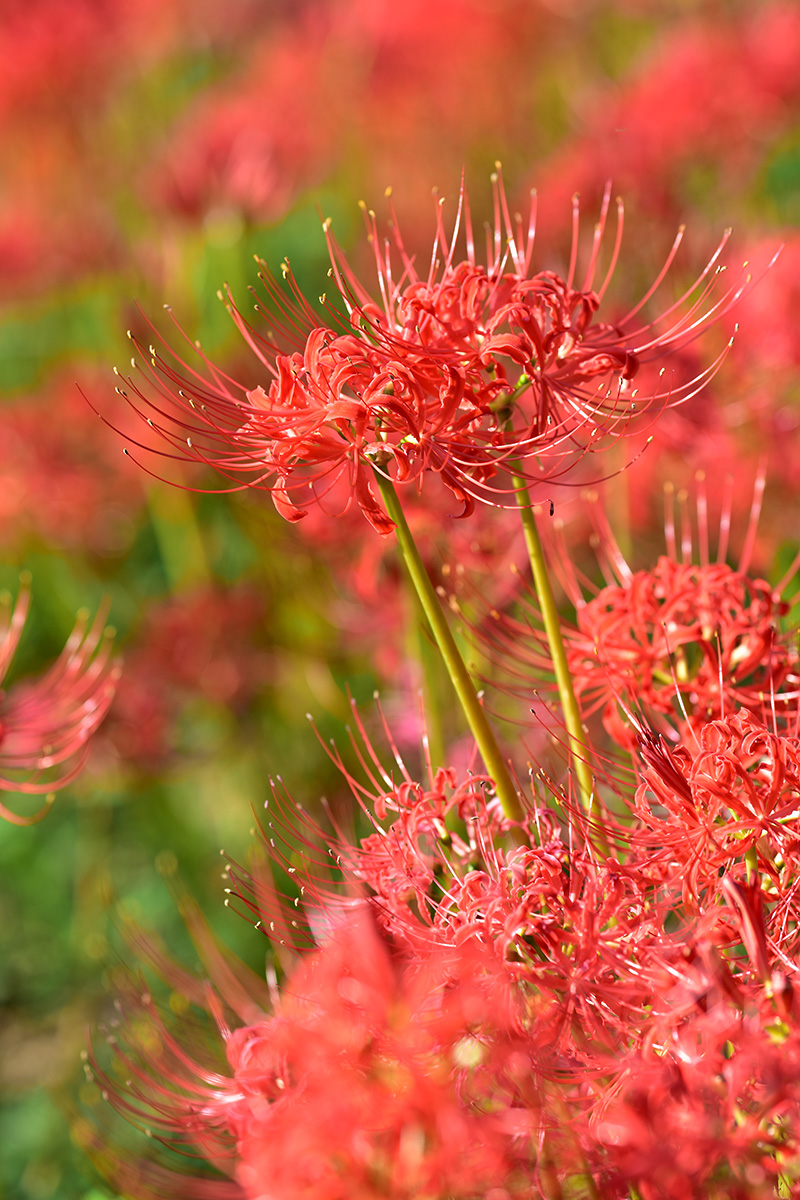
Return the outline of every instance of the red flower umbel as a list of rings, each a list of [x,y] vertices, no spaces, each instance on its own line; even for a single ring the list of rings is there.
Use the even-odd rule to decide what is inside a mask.
[[[621,586],[608,586],[577,611],[578,630],[569,643],[569,659],[577,693],[582,699],[587,713],[602,707],[606,728],[622,743],[631,740],[630,727],[617,713],[617,699],[643,705],[651,712],[676,716],[696,714],[703,719],[719,716],[736,704],[762,711],[771,691],[782,682],[795,658],[793,650],[776,637],[780,618],[790,609],[765,579],[751,578],[723,563],[700,565],[677,562],[663,555],[651,571],[636,571]]]
[[[347,923],[293,975],[275,1014],[260,1025],[236,1031],[227,1052],[242,1099],[231,1110],[240,1160],[236,1176],[250,1198],[268,1195],[276,1200],[312,1197],[414,1200],[420,1196],[474,1197],[492,1187],[505,1187],[507,1195],[526,1194],[531,1157],[531,1137],[540,1121],[533,1064],[522,1039],[514,1030],[512,998],[496,964],[477,947],[449,953],[440,949],[405,965],[393,961],[365,909],[353,911]]]
[[[722,513],[716,562],[710,560],[705,483],[698,477],[697,517],[700,534],[695,555],[687,496],[681,494],[681,545],[677,545],[671,489],[667,489],[666,553],[651,568],[634,571],[624,558],[600,503],[591,504],[597,552],[607,584],[599,589],[571,561],[562,532],[554,531],[551,559],[576,610],[575,624],[564,623],[565,648],[575,691],[585,718],[601,712],[604,727],[619,747],[635,748],[639,727],[630,710],[645,714],[643,719],[672,739],[687,721],[694,729],[743,707],[764,717],[774,707],[781,711],[794,702],[798,656],[792,640],[781,633],[781,623],[791,606],[781,598],[783,590],[795,573],[799,556],[776,586],[749,572],[764,484],[762,475],[758,476],[748,530],[737,567],[726,563],[730,522],[730,494]],[[536,598],[530,593],[522,601],[522,618],[493,610],[475,630],[504,672],[504,687],[526,697],[544,685],[551,666],[541,630]]]
[[[553,1121],[541,1102],[535,1067],[518,1022],[519,1006],[499,964],[485,947],[431,948],[409,961],[400,960],[380,934],[367,904],[362,901],[289,975],[269,1011],[259,1011],[254,998],[242,1025],[242,965],[226,973],[218,952],[217,992],[172,967],[174,992],[205,1004],[213,1013],[228,1062],[220,1064],[185,1003],[185,1019],[175,1031],[159,1014],[150,995],[130,979],[120,1007],[126,1018],[114,1038],[117,1066],[124,1070],[124,1087],[93,1060],[93,1072],[116,1108],[192,1158],[201,1154],[230,1180],[196,1171],[191,1177],[118,1153],[98,1153],[97,1162],[127,1195],[270,1198],[276,1200],[326,1197],[330,1200],[408,1200],[441,1194],[468,1199],[503,1185],[511,1195],[527,1195],[537,1132]],[[231,1004],[237,1012],[239,1028],[230,1029]]]
[[[151,430],[139,447],[213,466],[240,487],[266,487],[283,516],[296,521],[345,477],[350,497],[381,534],[394,526],[374,495],[371,484],[376,469],[399,483],[419,483],[426,470],[437,471],[468,513],[476,500],[505,503],[512,487],[497,474],[511,464],[533,482],[562,477],[579,457],[624,434],[631,420],[689,397],[712,375],[720,359],[689,383],[658,376],[654,392],[639,395],[631,383],[641,362],[661,360],[690,341],[737,300],[747,281],[716,294],[714,267],[727,240],[727,233],[694,286],[651,322],[638,316],[669,270],[682,237],[679,233],[663,269],[643,299],[615,322],[596,317],[617,261],[622,230],[622,206],[618,207],[617,233],[604,279],[594,288],[610,199],[607,191],[585,276],[576,280],[578,205],[571,261],[565,278],[552,271],[531,272],[537,219],[534,196],[527,224],[511,217],[499,173],[495,178],[495,217],[483,264],[476,253],[466,192],[462,186],[453,232],[447,236],[439,206],[430,270],[420,273],[392,220],[392,245],[381,242],[374,214],[367,214],[368,235],[375,250],[379,296],[373,297],[351,270],[325,222],[335,296],[322,317],[306,302],[285,261],[291,299],[262,264],[271,315],[264,336],[230,302],[233,319],[261,365],[253,383],[240,383],[216,369],[203,357],[204,374],[152,347],[140,365],[149,383],[130,377],[121,392]],[[466,257],[457,257],[462,231]]]
[[[585,1192],[604,1200],[716,1200],[767,1196],[778,1171],[797,1177],[800,1041],[792,978],[796,976],[797,886],[785,821],[795,816],[798,739],[772,736],[747,713],[708,730],[697,756],[659,756],[659,741],[643,739],[645,766],[623,862],[564,842],[554,829],[553,801],[569,802],[549,786],[548,809],[532,801],[528,827],[541,844],[511,845],[507,820],[480,799],[484,782],[429,768],[424,782],[415,782],[389,738],[393,766],[388,770],[366,737],[352,739],[366,779],[363,784],[331,753],[372,822],[373,832],[354,845],[337,835],[320,845],[321,830],[276,786],[264,848],[293,895],[280,895],[266,868],[251,879],[232,864],[230,894],[258,920],[276,952],[271,988],[218,945],[191,902],[182,908],[211,984],[170,963],[154,940],[135,933],[137,952],[171,986],[170,1007],[180,1020],[160,1015],[149,989],[130,979],[113,1036],[115,1070],[91,1067],[112,1105],[185,1156],[202,1156],[223,1175],[171,1172],[167,1166],[103,1147],[97,1160],[120,1191],[152,1200],[163,1196],[261,1200],[416,1200],[418,1196],[555,1198]],[[723,849],[694,887],[686,885],[693,845],[669,838],[684,800],[712,809],[704,849]],[[747,880],[742,855],[750,861],[756,835],[760,874]],[[209,1010],[214,1026],[199,1022],[192,1006]]]
[[[63,652],[52,666],[39,680],[22,680],[5,692],[0,689],[0,791],[47,795],[71,782],[84,767],[90,738],[104,718],[113,698],[118,670],[110,661],[110,644],[100,616],[90,625],[87,614],[81,614]],[[24,586],[14,606],[6,596],[0,616],[0,682],[5,677],[21,636],[29,605],[29,592]],[[0,802],[0,816],[16,824],[28,824],[41,818],[47,810],[47,804],[32,816],[20,816]]]
[[[681,877],[683,896],[695,900],[705,888],[716,888],[720,871],[742,862],[747,854],[772,885],[772,899],[780,900],[773,914],[777,939],[791,938],[792,954],[797,952],[797,936],[786,925],[787,902],[795,886],[799,859],[797,825],[800,818],[800,738],[797,733],[797,709],[790,729],[769,728],[753,714],[742,708],[733,715],[704,724],[673,748],[664,739],[643,730],[638,737],[644,768],[635,795],[636,829],[632,837],[672,874]]]

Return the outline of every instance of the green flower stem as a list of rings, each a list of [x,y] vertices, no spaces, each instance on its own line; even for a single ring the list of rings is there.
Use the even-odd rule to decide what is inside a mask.
[[[427,621],[416,621],[416,653],[422,669],[423,679],[423,689],[429,750],[433,763],[444,763],[446,739],[444,715],[445,709],[445,696],[449,696],[449,678],[443,670],[443,664],[434,638]],[[414,614],[416,619],[418,610]]]
[[[546,1136],[545,1137],[538,1163],[538,1173],[542,1194],[545,1200],[563,1200],[563,1194],[550,1153]]]
[[[376,476],[387,513],[395,523],[398,544],[410,577],[469,725],[485,764],[487,771],[492,777],[504,813],[510,820],[521,822],[524,818],[524,809],[505,760],[499,748],[466,666],[448,624],[446,617],[415,543],[393,484],[385,475],[376,470]]]
[[[748,883],[752,883],[758,879],[758,856],[756,847],[753,845],[745,852],[746,878]]]
[[[523,478],[516,474],[512,476],[520,511],[534,582],[549,646],[566,728],[570,751],[582,806],[592,823],[591,841],[604,855],[609,853],[599,801],[594,787],[591,769],[586,758],[586,747],[580,713],[573,687],[563,640],[560,621],[551,586],[545,558],[527,486]]]

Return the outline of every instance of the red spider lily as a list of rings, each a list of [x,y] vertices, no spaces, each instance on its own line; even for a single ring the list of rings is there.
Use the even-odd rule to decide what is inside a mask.
[[[675,725],[687,720],[697,727],[742,706],[764,716],[772,706],[786,706],[796,694],[785,687],[795,683],[797,651],[780,633],[780,623],[791,607],[780,596],[797,568],[795,560],[777,586],[747,574],[754,546],[764,484],[763,473],[757,480],[749,527],[737,568],[726,564],[730,523],[730,488],[721,519],[717,561],[710,561],[706,497],[703,477],[698,478],[699,563],[694,561],[692,534],[684,496],[679,550],[670,490],[668,496],[666,531],[668,552],[649,570],[633,571],[622,555],[600,504],[591,506],[599,557],[608,584],[599,589],[573,567],[560,535],[552,561],[576,609],[575,626],[564,625],[565,643],[574,686],[586,717],[600,710],[607,731],[618,746],[635,747],[638,730],[630,721],[629,705],[645,711],[648,720],[673,737]],[[529,695],[551,668],[537,625],[536,601],[526,598],[523,607],[524,619],[492,611],[489,622],[475,623],[477,636],[486,642],[494,659],[506,669],[512,690]],[[586,600],[587,587],[596,593]]]
[[[711,718],[735,703],[761,710],[771,689],[782,683],[795,659],[794,651],[777,638],[778,621],[789,609],[765,580],[752,579],[722,563],[696,566],[661,557],[653,570],[634,573],[622,586],[607,587],[578,611],[578,635],[570,642],[569,655],[577,695],[582,699],[586,713],[603,707],[605,728],[622,743],[631,738],[618,714],[617,699],[625,695],[654,712],[680,716],[679,704],[685,712]]]
[[[792,1004],[777,1006],[774,991],[715,951],[710,921],[639,969],[652,988],[640,1031],[562,1055],[542,1033],[535,988],[515,982],[484,943],[420,949],[410,961],[397,956],[361,902],[274,992],[270,1011],[258,1012],[263,983],[216,952],[213,988],[151,953],[172,986],[171,1007],[182,1013],[179,1022],[161,1015],[142,980],[127,981],[112,1035],[115,1069],[107,1072],[93,1055],[89,1073],[120,1112],[183,1155],[183,1171],[106,1146],[86,1126],[82,1131],[102,1170],[126,1194],[144,1197],[329,1197],[402,1198],[422,1195],[530,1195],[550,1200],[566,1189],[614,1200],[636,1193],[654,1200],[771,1196],[779,1172],[794,1178],[800,1098],[797,1081],[800,1042]],[[200,1023],[191,1006],[212,1012],[213,1025]],[[637,938],[617,936],[634,953]]]
[[[345,777],[374,819],[374,832],[348,847],[338,834],[323,853],[309,818],[295,830],[277,806],[266,840],[275,864],[299,885],[294,902],[232,867],[232,889],[270,931],[286,979],[271,991],[215,943],[193,904],[182,907],[213,986],[172,965],[156,942],[137,933],[138,953],[170,984],[172,1009],[185,1015],[175,1028],[135,980],[123,993],[123,1022],[114,1034],[116,1068],[108,1072],[93,1061],[93,1074],[117,1109],[186,1156],[188,1175],[104,1149],[99,1164],[119,1188],[136,1196],[402,1198],[420,1195],[534,1195],[549,1200],[577,1188],[610,1200],[638,1194],[651,1200],[766,1196],[781,1170],[794,1179],[800,1103],[796,1072],[800,1038],[792,981],[798,970],[773,937],[775,899],[757,883],[737,879],[738,863],[726,859],[687,905],[681,899],[685,862],[659,857],[632,826],[628,861],[597,863],[591,851],[568,852],[546,814],[541,846],[508,847],[505,819],[481,808],[482,779],[459,784],[451,771],[432,772],[417,784],[390,743],[396,767],[389,773],[359,726],[364,785],[345,769]],[[768,775],[768,740],[747,713],[728,727],[743,734],[735,754],[714,742],[722,723],[710,727],[708,751],[736,762],[764,792],[765,811],[783,786]],[[212,1040],[189,1013],[192,1004],[213,1014]],[[191,1162],[199,1154],[228,1178],[212,1178]],[[661,781],[674,788],[681,759]],[[777,746],[774,773],[788,755]]]
[[[798,1146],[800,1099],[797,1082],[800,1048],[796,1031],[776,1045],[776,1026],[746,1018],[735,1007],[719,1003],[706,1013],[698,1013],[677,1032],[667,1055],[661,1049],[631,1056],[626,1063],[624,1084],[597,1116],[593,1131],[595,1141],[589,1152],[600,1170],[651,1200],[763,1200],[796,1192],[776,1190],[782,1162],[789,1167],[784,1183],[793,1178]]]
[[[763,470],[756,481],[749,523],[737,569],[726,564],[730,523],[730,489],[721,515],[717,562],[710,562],[704,477],[698,479],[697,519],[700,563],[694,564],[691,529],[684,496],[681,518],[680,562],[670,490],[667,494],[666,534],[668,555],[660,558],[654,570],[633,573],[624,561],[601,510],[596,510],[602,544],[612,572],[618,573],[619,585],[611,584],[577,609],[578,634],[569,651],[577,691],[586,697],[590,708],[604,706],[605,726],[624,744],[628,737],[615,700],[625,695],[654,713],[667,714],[699,724],[742,706],[764,715],[798,663],[795,649],[780,635],[780,623],[790,606],[780,598],[798,563],[795,559],[777,586],[749,575],[765,481]],[[784,705],[790,698],[786,694],[777,701]]]
[[[584,1151],[596,1177],[608,1178],[653,1200],[774,1197],[778,1174],[784,1187],[796,1176],[800,1103],[797,1081],[798,1027],[790,983],[780,972],[768,973],[775,951],[768,948],[758,885],[740,886],[727,873],[722,876],[722,891],[736,914],[731,922],[709,890],[695,917],[674,940],[666,937],[640,965],[653,983],[652,1008],[644,1023],[644,1037],[613,1063],[590,1117],[590,1135]]]
[[[139,365],[146,382],[130,376],[121,391],[150,432],[134,445],[151,450],[165,440],[164,457],[213,465],[237,487],[266,487],[283,516],[295,521],[345,477],[349,495],[379,532],[388,534],[394,527],[370,486],[376,470],[402,484],[420,483],[425,470],[437,471],[468,514],[476,499],[491,503],[507,502],[512,485],[489,482],[510,464],[534,481],[561,478],[580,457],[623,435],[631,421],[692,396],[715,372],[726,351],[696,378],[671,385],[661,377],[647,396],[629,388],[641,362],[664,359],[691,341],[738,300],[750,277],[717,294],[717,262],[728,239],[727,233],[695,284],[657,318],[647,322],[639,317],[672,265],[682,234],[677,237],[662,271],[641,301],[615,323],[595,319],[618,259],[623,213],[619,204],[616,237],[605,276],[594,290],[611,195],[607,190],[585,275],[577,284],[578,210],[575,206],[573,251],[566,278],[548,270],[531,274],[536,228],[535,196],[526,226],[510,213],[499,172],[494,178],[495,216],[483,266],[476,255],[466,191],[462,185],[453,231],[448,238],[439,207],[430,271],[420,275],[393,219],[393,247],[400,265],[393,265],[391,247],[382,248],[374,214],[366,215],[376,260],[380,300],[373,299],[353,273],[325,223],[337,303],[327,304],[324,320],[311,308],[284,262],[291,298],[262,266],[271,315],[265,337],[230,303],[232,318],[260,363],[262,378],[247,387],[214,368],[201,353],[205,375],[153,348]],[[455,258],[463,228],[467,257]]]
[[[365,913],[355,915],[291,979],[275,1015],[267,1023],[235,1033],[228,1052],[244,1100],[235,1110],[240,1180],[248,1195],[297,1196],[363,1197],[474,1196],[494,1185],[512,1195],[526,1194],[533,1157],[531,1138],[544,1118],[536,1103],[537,1084],[524,1043],[514,1032],[512,1000],[496,967],[474,947],[467,952],[421,956],[408,968],[395,965]]]
[[[767,955],[761,904],[753,902],[758,887],[743,888],[724,875],[722,888],[740,909],[738,932],[725,932],[720,910],[711,903],[681,936],[678,955],[662,963],[666,969],[654,997],[647,1037],[614,1064],[614,1078],[594,1109],[592,1134],[603,1165],[653,1198],[695,1197],[699,1200],[726,1196],[773,1196],[778,1174],[785,1188],[796,1176],[800,1099],[797,1083],[798,1026],[790,982],[778,972],[764,980]]]
[[[535,1160],[535,1133],[553,1121],[542,1109],[535,1069],[516,1022],[517,1003],[494,959],[477,946],[419,954],[412,964],[397,961],[363,904],[289,975],[267,1014],[242,996],[242,986],[216,961],[214,989],[167,965],[165,970],[185,1001],[186,1016],[177,1031],[170,1027],[139,980],[129,980],[120,1001],[125,1020],[113,1035],[116,1063],[113,1077],[93,1057],[91,1071],[117,1109],[192,1159],[199,1154],[240,1185],[200,1173],[188,1177],[121,1155],[97,1155],[98,1164],[129,1194],[231,1196],[411,1197],[440,1194],[473,1197],[476,1187],[506,1186],[512,1195],[525,1194]],[[217,1030],[217,1051],[189,1014],[189,1001],[211,1010]],[[227,1065],[220,1062],[219,1045],[224,1045]],[[238,1009],[237,1029],[229,1024]]]
[[[787,913],[792,907],[798,860],[797,824],[800,819],[800,744],[796,712],[793,728],[770,729],[752,713],[742,708],[736,714],[704,724],[678,746],[670,747],[662,737],[642,731],[638,737],[645,768],[634,799],[638,826],[632,837],[650,845],[655,860],[669,861],[671,871],[679,864],[684,898],[697,897],[706,888],[715,886],[719,872],[745,860],[747,854],[768,883],[771,898],[778,900],[774,924],[781,942],[786,936]]]
[[[89,740],[102,721],[112,701],[119,670],[110,663],[110,640],[104,632],[102,614],[90,624],[87,615],[80,615],[61,656],[42,678],[34,681],[23,680],[0,694],[0,787],[2,791],[47,795],[71,782],[85,766]],[[13,607],[6,596],[0,614],[0,681],[5,677],[18,644],[30,604],[28,588],[24,585]],[[0,816],[13,823],[23,825],[38,821],[48,810],[48,803],[32,816],[20,816],[0,802]]]

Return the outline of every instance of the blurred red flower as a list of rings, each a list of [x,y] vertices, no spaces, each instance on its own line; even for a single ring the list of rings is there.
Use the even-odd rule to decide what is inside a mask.
[[[111,644],[100,613],[91,624],[86,613],[80,615],[61,656],[39,680],[23,680],[0,692],[0,791],[47,795],[71,782],[85,766],[89,741],[105,716],[114,694],[119,668],[110,661]],[[6,595],[0,611],[0,683],[5,678],[25,624],[29,603],[28,586],[24,583],[14,606]],[[15,824],[29,824],[40,819],[48,809],[48,803],[31,816],[21,816],[0,802],[0,816]]]
[[[177,716],[190,698],[202,697],[215,705],[225,705],[242,714],[268,683],[271,661],[262,643],[265,623],[264,600],[255,590],[242,585],[233,588],[203,587],[152,606],[147,612],[139,635],[126,650],[126,666],[105,732],[124,762],[154,773],[161,769],[171,752]]]
[[[578,134],[566,140],[536,175],[547,223],[558,221],[564,203],[576,188],[589,200],[598,195],[606,178],[613,178],[616,186],[636,199],[637,206],[666,220],[675,220],[692,193],[700,209],[731,193],[741,194],[743,180],[755,181],[761,164],[796,126],[800,87],[800,14],[795,3],[773,0],[754,9],[742,8],[722,21],[704,12],[683,20],[654,40],[651,50],[637,59],[633,71],[616,86],[598,89],[597,80],[589,78],[584,94],[578,87],[572,102],[583,117]]]
[[[0,445],[0,545],[15,546],[30,536],[73,551],[79,545],[100,556],[117,556],[132,543],[136,527],[136,518],[145,505],[145,490],[141,476],[110,442],[104,429],[70,377],[59,376],[38,394],[7,402],[2,407],[3,435]],[[81,385],[96,396],[96,376],[85,376]]]

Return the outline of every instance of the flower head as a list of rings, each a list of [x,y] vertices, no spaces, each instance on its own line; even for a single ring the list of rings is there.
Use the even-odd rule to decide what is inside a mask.
[[[694,547],[687,493],[679,493],[680,529],[676,530],[673,488],[667,488],[666,550],[649,569],[633,570],[622,553],[600,503],[591,503],[595,546],[607,584],[598,588],[572,564],[561,530],[554,530],[553,561],[576,611],[575,625],[565,624],[565,643],[571,675],[585,718],[600,711],[607,732],[618,746],[634,748],[639,726],[631,718],[630,707],[646,713],[645,720],[670,735],[685,723],[699,728],[706,722],[732,713],[739,705],[765,717],[772,707],[786,706],[796,696],[797,651],[780,627],[790,607],[781,594],[798,567],[795,559],[777,586],[749,572],[765,481],[763,473],[757,477],[749,525],[737,566],[727,563],[731,518],[730,487],[720,519],[720,536],[715,560],[709,550],[708,509],[704,473],[698,473],[697,516],[699,548]],[[485,639],[495,660],[506,670],[509,689],[529,696],[551,667],[541,634],[535,596],[524,599],[522,618],[492,610],[489,621],[475,626],[478,636]]]
[[[513,1005],[495,964],[475,946],[460,952],[430,952],[409,965],[396,964],[363,908],[293,975],[275,1014],[261,1025],[236,1031],[227,1052],[243,1097],[231,1112],[241,1159],[237,1175],[249,1196],[361,1198],[411,1198],[423,1195],[471,1196],[502,1185],[516,1195],[525,1180],[513,1167],[526,1164],[528,1138],[513,1141],[513,1130],[533,1132],[538,1122],[535,1107],[519,1109],[521,1092],[536,1093],[531,1064],[513,1027]]]
[[[694,737],[689,736],[678,746],[670,746],[663,738],[643,729],[638,738],[643,767],[634,805],[638,825],[632,840],[650,848],[655,860],[680,864],[683,896],[696,898],[704,888],[716,888],[720,871],[743,861],[748,853],[770,881],[776,897],[792,893],[798,865],[797,823],[800,816],[800,740],[795,729],[770,728],[752,713],[742,708],[734,714],[703,724]],[[776,924],[785,923],[786,904],[781,904]]]
[[[101,723],[113,699],[118,670],[110,661],[110,644],[101,614],[90,624],[87,613],[81,613],[60,657],[40,679],[16,682],[7,692],[0,690],[0,791],[47,795],[71,782],[81,772],[86,760],[89,739]],[[0,603],[0,683],[7,673],[23,629],[29,606],[28,587],[25,583],[13,607],[7,594]],[[16,824],[28,824],[41,818],[47,810],[48,804],[31,817],[20,816],[0,802],[0,816]]]
[[[677,562],[663,555],[652,570],[636,572],[620,586],[608,586],[578,611],[578,635],[570,645],[570,664],[578,693],[589,711],[602,706],[607,727],[621,742],[627,740],[622,719],[617,716],[617,700],[624,697],[657,713],[681,716],[680,708],[704,718],[718,716],[737,703],[762,710],[771,690],[785,677],[795,656],[776,636],[779,620],[789,609],[766,580],[749,577],[723,563],[700,565]]]
[[[596,1169],[619,1181],[620,1189],[599,1194],[623,1197],[629,1188],[656,1200],[766,1200],[780,1194],[775,1181],[784,1163],[794,1180],[798,1149],[797,1128],[800,1094],[797,1083],[800,1048],[795,1023],[790,1031],[774,1021],[774,1014],[764,1013],[761,1020],[745,1015],[728,999],[709,1004],[706,1012],[697,1006],[673,1031],[669,1054],[656,1046],[630,1054],[620,1074],[620,1082],[599,1107],[592,1128]]]
[[[440,203],[430,267],[422,272],[404,245],[393,213],[391,242],[382,243],[374,214],[364,210],[378,278],[377,298],[360,283],[324,222],[331,260],[332,300],[322,297],[322,316],[304,297],[286,261],[282,268],[291,296],[261,264],[270,313],[265,337],[229,301],[233,319],[260,364],[256,381],[243,385],[212,366],[201,353],[203,373],[151,346],[148,356],[135,338],[145,382],[134,375],[119,389],[149,429],[139,447],[215,467],[237,487],[266,487],[285,518],[298,521],[312,503],[323,502],[340,479],[347,479],[349,497],[381,534],[394,527],[370,486],[377,470],[400,484],[421,483],[425,471],[436,471],[468,514],[476,500],[504,504],[512,490],[501,471],[512,466],[534,482],[561,478],[580,457],[623,435],[633,420],[691,396],[711,376],[726,352],[696,378],[672,384],[663,371],[651,393],[639,395],[630,385],[642,362],[663,359],[689,342],[738,299],[749,278],[717,293],[717,265],[727,233],[695,284],[659,316],[648,320],[640,316],[672,265],[683,232],[678,234],[664,267],[642,300],[615,321],[597,317],[617,261],[622,231],[622,205],[618,205],[616,238],[603,279],[596,283],[611,197],[607,189],[584,278],[577,277],[578,213],[576,200],[572,257],[566,275],[532,269],[536,229],[536,197],[532,198],[527,224],[510,213],[499,170],[494,179],[494,220],[483,263],[476,250],[466,191],[462,184],[453,230],[446,234]]]
[[[101,1164],[121,1191],[149,1198],[164,1195],[250,1198],[382,1198],[556,1195],[588,1186],[597,1197],[620,1200],[633,1188],[654,1200],[764,1196],[777,1170],[796,1165],[798,1018],[793,1002],[795,899],[786,894],[783,940],[776,936],[779,905],[759,880],[745,881],[734,857],[719,861],[689,905],[679,897],[686,862],[653,851],[642,800],[625,861],[598,860],[593,848],[568,849],[555,831],[552,811],[531,815],[531,831],[542,820],[540,845],[509,846],[507,822],[479,797],[487,780],[463,781],[447,769],[416,782],[391,744],[394,766],[388,770],[360,727],[354,743],[367,783],[342,770],[375,829],[349,848],[338,833],[322,846],[307,815],[273,804],[265,848],[297,894],[284,897],[231,865],[231,891],[259,921],[276,951],[267,986],[218,945],[192,903],[181,907],[211,981],[206,983],[168,961],[154,940],[137,935],[138,953],[169,983],[174,1021],[161,1013],[143,982],[132,979],[120,1000],[124,1019],[113,1034],[115,1070],[105,1070],[94,1057],[91,1072],[117,1109],[190,1159],[199,1155],[223,1174],[168,1174],[168,1168],[107,1152]],[[796,777],[796,745],[782,747],[746,714],[710,729],[697,775],[731,791],[740,810],[778,816]],[[214,1018],[203,1034],[192,1010],[200,1007]]]
[[[475,1196],[493,1185],[526,1195],[523,1168],[531,1162],[531,1136],[548,1117],[540,1108],[535,1071],[515,1019],[516,1002],[495,959],[477,944],[458,950],[432,947],[409,963],[397,960],[363,902],[294,968],[266,1012],[255,1003],[231,1025],[230,1003],[242,1009],[218,965],[215,989],[184,973],[172,979],[185,1016],[179,1027],[163,1017],[142,981],[128,977],[119,1001],[124,1020],[114,1037],[117,1071],[106,1073],[93,1054],[91,1071],[117,1109],[190,1158],[201,1156],[236,1183],[195,1172],[196,1193],[213,1197],[315,1197],[411,1200],[420,1195]],[[187,1177],[122,1155],[98,1156],[98,1163],[128,1195],[183,1195]],[[190,1001],[211,1011],[217,1028],[216,1046],[191,1013]]]

